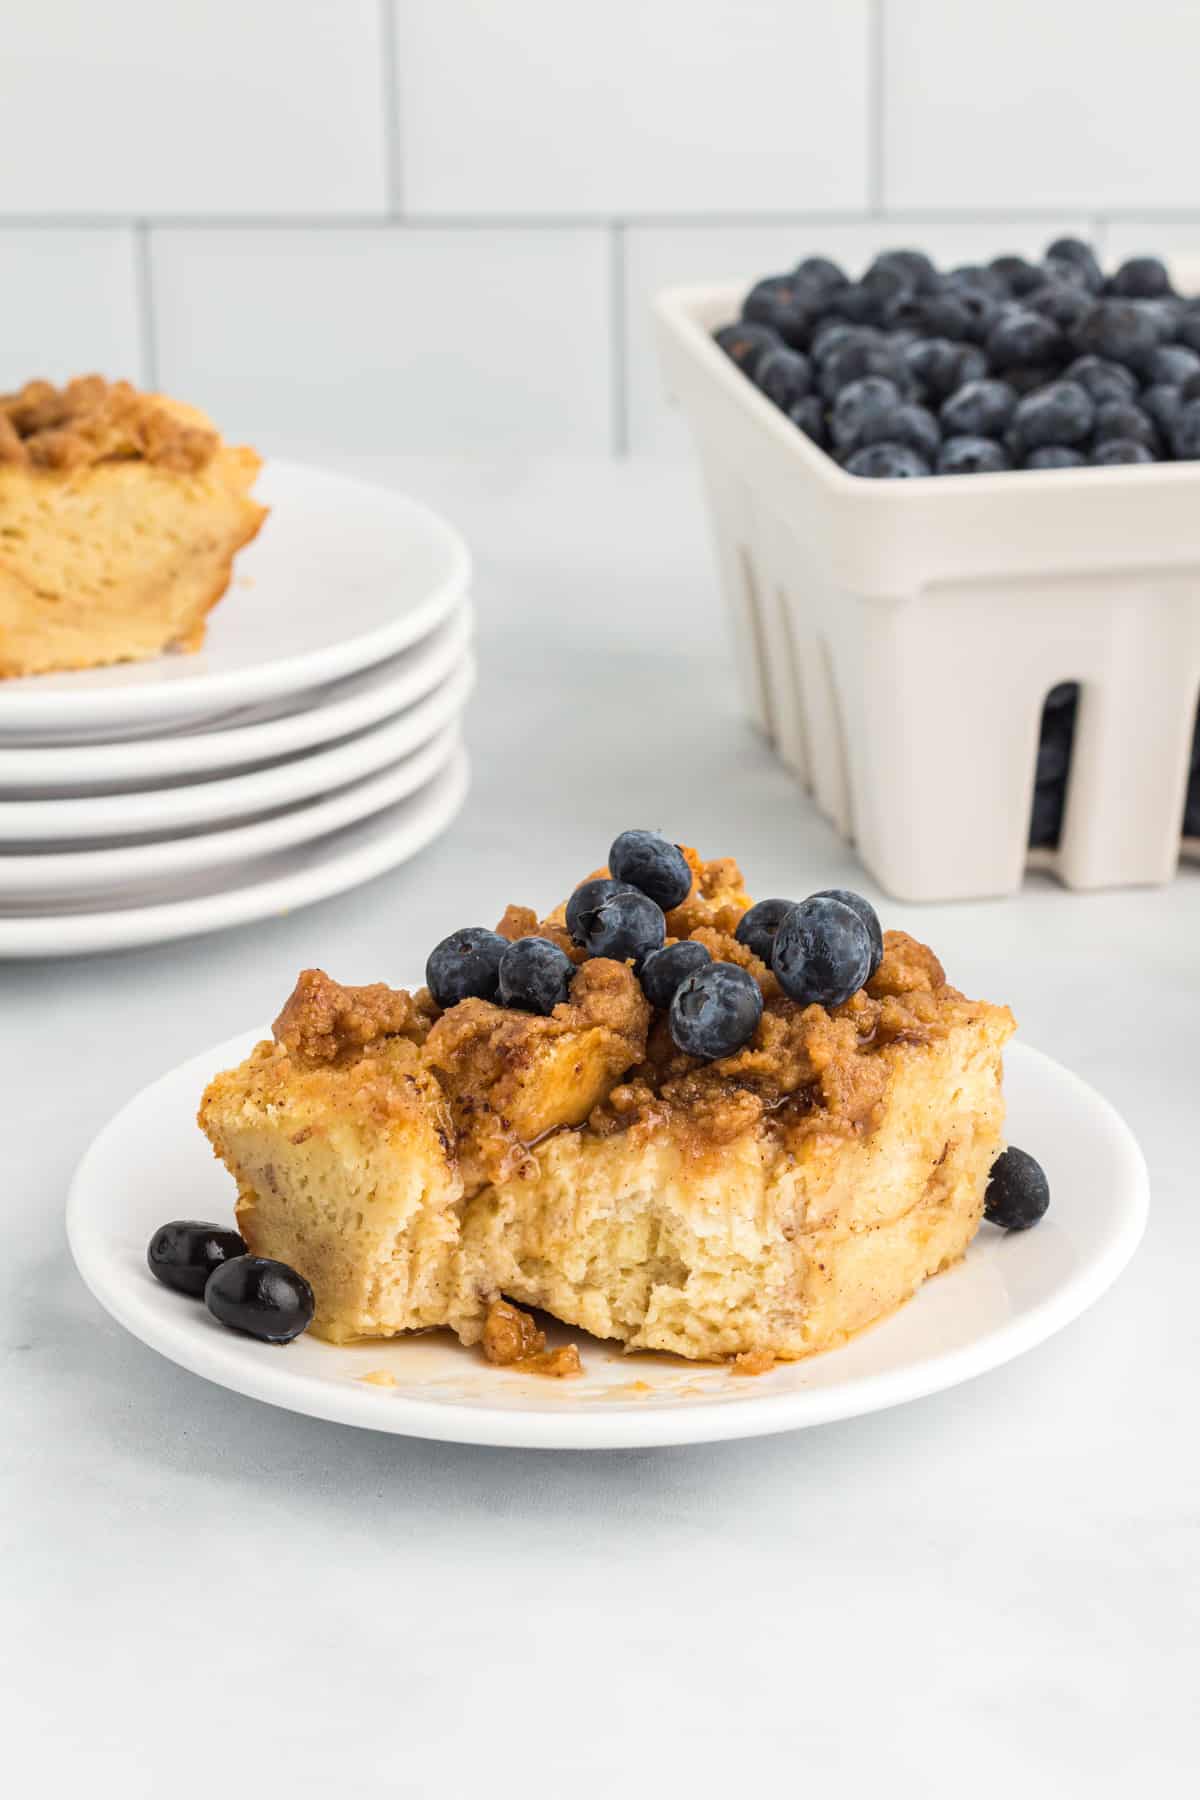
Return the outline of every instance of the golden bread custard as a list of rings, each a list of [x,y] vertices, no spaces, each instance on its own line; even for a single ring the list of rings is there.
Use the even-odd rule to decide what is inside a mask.
[[[749,896],[733,860],[704,861],[684,847],[686,896],[665,910],[659,941],[698,945],[686,958],[730,971],[731,988],[750,995],[756,1025],[732,1054],[702,1057],[678,1048],[675,1009],[650,1004],[651,962],[586,954],[562,907],[547,918],[510,907],[498,930],[507,944],[539,939],[563,969],[565,998],[544,1013],[473,995],[440,1007],[428,988],[344,987],[319,970],[305,971],[266,1041],[206,1089],[198,1121],[238,1185],[237,1226],[250,1252],[286,1263],[312,1285],[317,1333],[337,1343],[445,1326],[508,1363],[543,1354],[516,1309],[528,1306],[629,1349],[663,1351],[698,1360],[737,1359],[748,1373],[829,1348],[898,1307],[929,1277],[960,1259],[978,1228],[1003,1125],[1002,1050],[1015,1025],[1008,1010],[957,993],[931,951],[900,931],[884,933],[865,984],[832,1006],[796,1000],[753,947]]]
[[[196,650],[203,640],[207,615],[229,586],[234,554],[257,534],[267,511],[249,496],[262,464],[252,449],[226,446],[205,415],[163,395],[150,395],[92,374],[58,387],[39,380],[0,398],[0,679],[146,659],[168,649]]]

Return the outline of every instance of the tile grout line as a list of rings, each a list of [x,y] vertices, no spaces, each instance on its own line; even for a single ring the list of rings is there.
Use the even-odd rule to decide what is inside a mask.
[[[867,27],[867,74],[868,108],[866,125],[867,135],[867,209],[871,217],[878,218],[884,214],[884,130],[885,32],[883,12],[884,0],[869,0]]]
[[[626,297],[626,228],[624,222],[613,220],[609,227],[609,282],[611,381],[611,455],[624,458],[629,451],[628,341]]]
[[[403,215],[403,167],[398,73],[399,69],[396,13],[391,0],[378,0],[380,17],[382,101],[385,163],[385,197],[388,220],[396,220]]]
[[[159,384],[159,349],[157,335],[154,298],[154,287],[149,224],[144,220],[136,220],[133,226],[133,251],[135,286],[137,298],[140,346],[143,363],[143,384],[151,391],[157,391]]]
[[[870,225],[878,217],[913,225],[1062,224],[1099,217],[1106,226],[1123,223],[1200,225],[1200,208],[1106,209],[1100,214],[1087,207],[990,207],[982,208],[882,208],[879,214],[864,209],[724,212],[622,213],[619,219],[610,214],[405,214],[397,219],[377,211],[337,214],[110,213],[78,214],[68,212],[31,215],[0,213],[0,230],[106,230],[144,227],[148,230],[389,230],[606,230],[615,225],[668,230],[753,228],[773,225],[823,227]]]

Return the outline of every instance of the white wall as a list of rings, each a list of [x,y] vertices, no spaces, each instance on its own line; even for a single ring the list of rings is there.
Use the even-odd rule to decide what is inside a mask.
[[[859,264],[885,243],[914,242],[952,258],[1036,247],[1063,228],[1088,233],[1112,256],[1140,248],[1192,249],[1200,239],[1200,180],[1193,148],[1200,5],[1186,0],[764,0],[291,0],[16,0],[5,10],[0,69],[0,384],[94,367],[161,384],[212,408],[228,431],[316,448],[603,453],[677,448],[681,433],[660,402],[646,298],[665,282],[763,273],[819,249]]]

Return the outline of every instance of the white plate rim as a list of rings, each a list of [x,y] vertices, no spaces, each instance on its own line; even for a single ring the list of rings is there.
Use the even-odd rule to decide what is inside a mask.
[[[200,731],[177,731],[167,736],[22,747],[1,746],[3,788],[0,792],[36,787],[102,789],[106,784],[136,780],[160,780],[263,763],[361,731],[424,697],[455,669],[473,639],[474,615],[470,600],[466,597],[428,637],[397,653],[407,658],[404,668],[380,680],[385,665],[369,665],[347,677],[368,681],[368,687],[350,697],[331,696],[325,687],[309,691],[301,708],[258,722]]]
[[[280,458],[270,458],[263,471],[274,479],[324,482],[370,494],[419,520],[421,529],[440,541],[447,571],[423,599],[371,629],[344,640],[232,671],[211,670],[176,676],[159,684],[70,691],[36,687],[39,676],[17,678],[0,684],[0,736],[19,731],[77,730],[108,724],[122,726],[142,720],[209,716],[236,706],[326,683],[391,655],[426,635],[446,616],[471,585],[472,560],[467,545],[456,530],[432,508],[408,494],[347,475]]]
[[[39,915],[52,912],[58,902],[69,902],[73,912],[90,896],[94,910],[112,902],[122,888],[230,867],[318,840],[395,804],[418,790],[448,761],[461,736],[458,714],[423,744],[380,771],[333,793],[254,821],[192,836],[151,840],[115,847],[22,856],[0,855],[0,921],[13,903],[39,907]],[[14,875],[24,881],[24,890],[13,886]]]
[[[959,1349],[832,1386],[782,1394],[752,1395],[737,1405],[525,1411],[387,1396],[348,1380],[341,1385],[289,1374],[275,1353],[243,1358],[234,1347],[245,1342],[217,1332],[180,1330],[173,1314],[167,1327],[147,1300],[149,1288],[110,1280],[101,1239],[89,1230],[88,1209],[92,1175],[130,1115],[170,1082],[195,1079],[197,1094],[210,1074],[243,1058],[264,1032],[243,1033],[191,1059],[144,1088],[109,1120],[80,1161],[67,1200],[67,1238],[82,1279],[105,1310],[142,1342],[196,1375],[256,1400],[307,1416],[422,1439],[512,1448],[563,1449],[650,1448],[772,1434],[864,1415],[957,1386],[1022,1355],[1068,1325],[1103,1295],[1132,1257],[1146,1228],[1150,1185],[1144,1157],[1129,1128],[1110,1102],[1062,1065],[1026,1044],[1011,1046],[1008,1055],[1026,1062],[1034,1075],[1063,1084],[1082,1109],[1104,1125],[1108,1143],[1119,1155],[1124,1206],[1118,1231],[1065,1287]],[[953,1270],[936,1279],[953,1280]]]
[[[200,897],[111,911],[0,919],[0,960],[54,959],[147,946],[251,923],[346,892],[412,859],[446,830],[462,806],[469,786],[469,762],[460,746],[426,786],[388,810],[408,809],[413,816],[395,820],[392,829],[350,849],[317,842],[312,859],[301,870]],[[386,811],[347,827],[347,831],[365,830],[387,818]]]
[[[287,805],[345,785],[392,762],[429,738],[449,717],[463,710],[477,676],[474,653],[469,650],[446,680],[408,708],[346,740],[246,773],[235,773],[192,784],[107,795],[0,802],[0,853],[6,845],[170,833]]]

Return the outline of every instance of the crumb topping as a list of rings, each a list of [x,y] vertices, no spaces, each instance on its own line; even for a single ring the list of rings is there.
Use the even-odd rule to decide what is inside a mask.
[[[274,1037],[290,1054],[311,1063],[330,1063],[388,1036],[403,1036],[416,1043],[422,1042],[428,1028],[428,1017],[420,1010],[420,997],[379,983],[358,987],[342,986],[319,968],[302,971],[296,986],[273,1025]]]
[[[17,392],[0,395],[0,464],[48,472],[66,472],[103,462],[138,459],[176,473],[197,473],[207,465],[219,447],[219,436],[153,395],[142,393],[125,381],[110,383],[97,374],[75,378],[59,388],[44,380],[29,381]]]
[[[519,1372],[539,1374],[562,1379],[582,1375],[582,1368],[577,1346],[569,1345],[547,1351],[545,1333],[539,1329],[530,1314],[502,1299],[497,1299],[490,1304],[483,1329],[482,1348],[486,1360],[493,1365],[511,1368]]]

